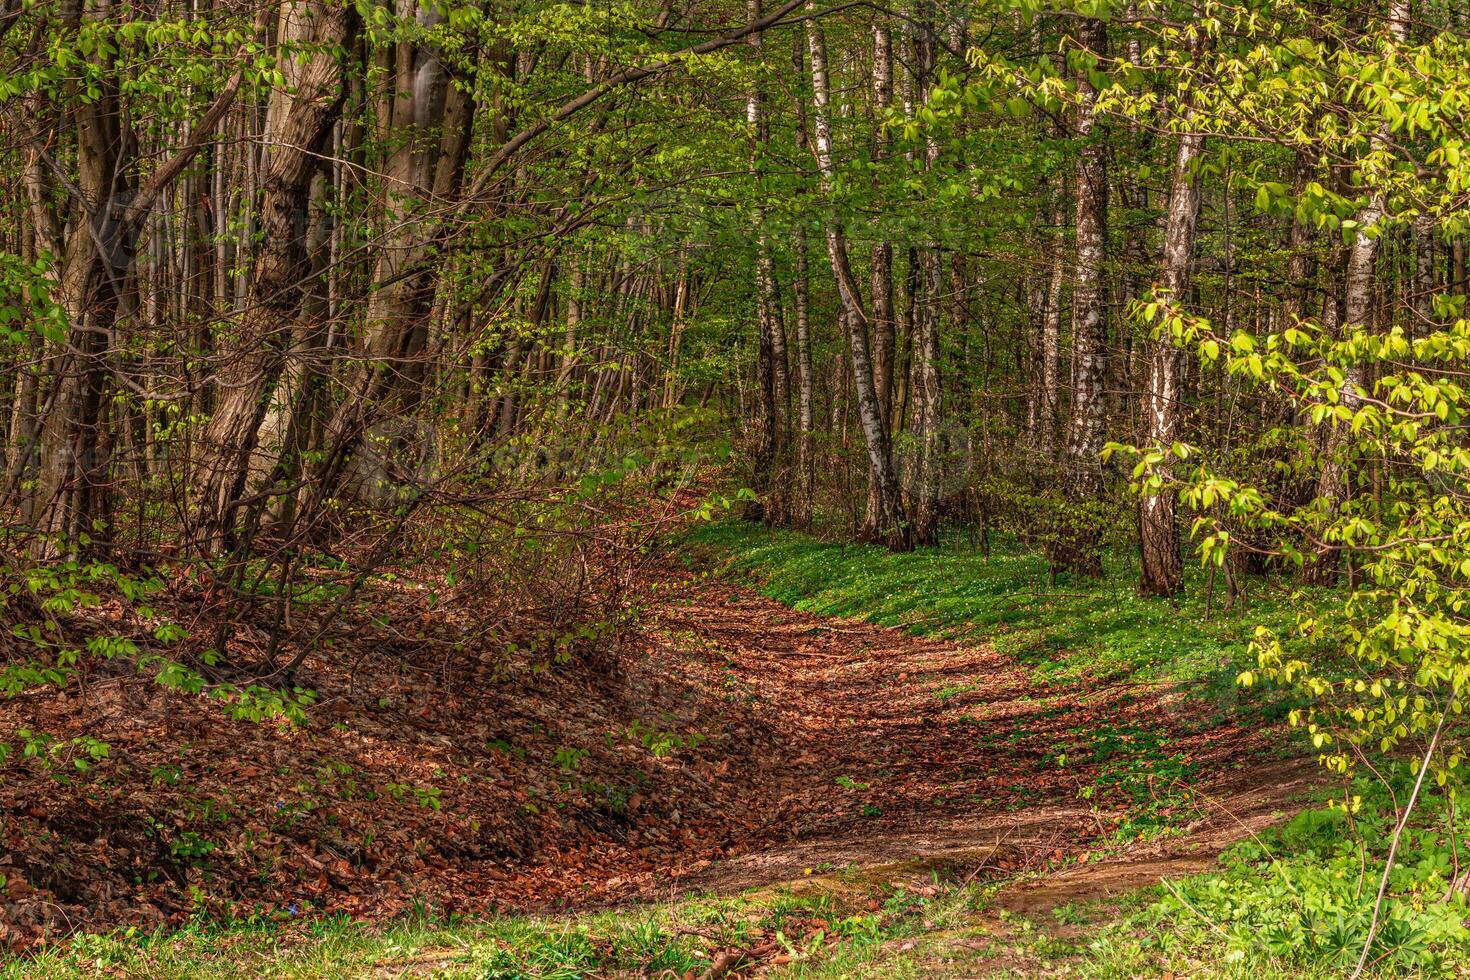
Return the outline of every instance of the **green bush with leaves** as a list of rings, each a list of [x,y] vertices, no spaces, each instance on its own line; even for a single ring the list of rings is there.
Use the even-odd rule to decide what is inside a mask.
[[[1302,504],[1221,470],[1209,456],[1184,443],[1141,450],[1134,475],[1145,492],[1177,491],[1197,516],[1193,529],[1203,561],[1223,564],[1232,541],[1225,519],[1250,527],[1283,560],[1304,567],[1316,562],[1338,562],[1352,584],[1335,607],[1298,621],[1294,643],[1270,629],[1259,629],[1254,645],[1258,666],[1239,675],[1242,685],[1265,679],[1291,685],[1310,697],[1310,705],[1292,714],[1331,767],[1346,772],[1362,759],[1365,748],[1388,753],[1418,741],[1439,784],[1454,782],[1466,751],[1457,731],[1446,731],[1447,720],[1464,712],[1462,694],[1470,674],[1465,652],[1470,620],[1470,500],[1463,488],[1470,461],[1462,430],[1470,405],[1456,373],[1470,351],[1470,321],[1462,320],[1417,339],[1355,327],[1335,337],[1308,322],[1261,338],[1243,331],[1222,337],[1210,323],[1166,304],[1150,304],[1143,312],[1177,342],[1196,350],[1203,364],[1286,397],[1321,430],[1328,452],[1321,465],[1341,468],[1345,485],[1376,489],[1335,499],[1318,494]],[[1160,464],[1172,459],[1187,464],[1166,469]]]
[[[1367,843],[1392,833],[1391,796],[1384,784],[1372,779],[1357,779],[1349,792],[1367,806],[1307,810],[1269,834],[1239,844],[1225,854],[1224,870],[1168,886],[1167,895],[1144,914],[1156,932],[1160,920],[1193,929],[1208,922],[1206,945],[1220,944],[1205,955],[1232,964],[1264,963],[1351,967],[1368,947],[1368,960],[1385,969],[1444,975],[1462,970],[1468,941],[1466,896],[1457,886],[1453,851],[1446,846],[1444,814],[1424,814],[1405,835],[1402,850],[1392,870],[1377,929],[1373,929],[1373,892],[1377,883],[1370,873]],[[1395,790],[1406,790],[1405,780],[1397,780]]]
[[[316,695],[303,687],[285,689],[262,684],[239,684],[208,679],[204,672],[219,663],[219,653],[207,649],[194,657],[195,667],[184,656],[170,652],[188,638],[184,628],[161,614],[149,601],[165,587],[162,577],[150,571],[128,572],[99,559],[72,559],[46,562],[15,561],[0,568],[0,619],[16,642],[7,661],[0,665],[0,698],[42,688],[72,685],[90,664],[117,660],[126,662],[159,685],[181,693],[206,695],[221,702],[232,718],[256,721],[280,716],[299,722]],[[14,732],[15,742],[0,741],[0,764],[15,756],[46,766],[62,765],[84,771],[110,755],[107,743],[87,736],[61,738],[26,728]]]

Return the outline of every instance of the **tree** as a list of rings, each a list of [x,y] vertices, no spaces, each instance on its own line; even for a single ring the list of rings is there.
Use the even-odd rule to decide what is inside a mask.
[[[869,348],[869,323],[850,265],[845,231],[841,219],[835,216],[827,220],[826,243],[840,300],[859,415],[871,473],[878,495],[878,523],[867,531],[895,550],[910,550],[913,546],[913,533],[902,502],[888,429],[880,410]],[[835,177],[830,116],[830,96],[825,37],[822,28],[810,20],[808,25],[813,93],[812,118],[814,134],[813,147],[824,193],[830,194]],[[808,12],[815,12],[816,4],[808,3]]]
[[[1205,136],[1189,128],[1193,120],[1187,107],[1180,122],[1185,128],[1178,138],[1168,203],[1163,253],[1155,295],[1178,300],[1187,286],[1200,204],[1200,193],[1194,168],[1204,148]],[[1146,487],[1139,500],[1140,590],[1148,595],[1171,596],[1182,591],[1182,567],[1172,492],[1153,492]],[[1170,473],[1162,461],[1172,455],[1174,444],[1180,434],[1181,390],[1181,355],[1170,336],[1161,335],[1149,344],[1146,388],[1144,393],[1145,445],[1157,447],[1160,463],[1159,477],[1166,482]]]

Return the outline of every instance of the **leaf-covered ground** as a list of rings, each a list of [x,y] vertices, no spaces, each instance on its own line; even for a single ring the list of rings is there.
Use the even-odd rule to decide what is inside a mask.
[[[0,727],[96,736],[115,746],[111,760],[84,773],[32,763],[12,766],[0,788],[4,928],[17,945],[74,929],[177,925],[207,916],[285,921],[327,913],[378,919],[423,906],[451,913],[597,906],[709,888],[725,891],[834,869],[917,861],[936,874],[975,880],[1028,868],[1086,862],[1122,842],[1192,833],[1275,816],[1297,787],[1298,764],[1281,759],[1257,712],[1201,696],[1197,686],[1081,675],[1048,677],[991,645],[932,640],[862,621],[799,612],[741,585],[671,568],[655,584],[637,630],[561,662],[482,641],[469,592],[429,604],[422,591],[385,582],[372,597],[355,644],[317,659],[300,679],[321,695],[306,724],[232,722],[216,705],[152,685],[125,671],[95,672],[70,689],[5,702]]]

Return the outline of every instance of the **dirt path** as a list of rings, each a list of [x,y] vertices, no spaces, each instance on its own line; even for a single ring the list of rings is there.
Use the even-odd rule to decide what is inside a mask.
[[[657,616],[668,643],[695,644],[785,747],[787,754],[769,821],[758,832],[730,842],[734,857],[680,878],[681,887],[722,891],[786,881],[855,865],[883,873],[971,875],[1014,870],[1086,855],[1085,862],[1011,898],[1017,909],[1102,894],[1201,869],[1225,846],[1293,812],[1312,772],[1311,764],[1279,757],[1279,738],[1173,689],[1140,685],[1040,684],[1026,668],[988,649],[924,640],[899,630],[799,613],[743,587],[717,582],[701,586]],[[1098,861],[1100,851],[1155,824],[1183,831]]]
[[[116,760],[59,783],[40,770],[0,783],[0,940],[22,943],[70,930],[188,922],[197,889],[226,908],[258,908],[388,919],[423,901],[454,911],[567,911],[794,881],[813,881],[850,866],[922,884],[937,872],[958,879],[1065,863],[1074,867],[1046,881],[1071,895],[1196,868],[1223,845],[1291,809],[1311,767],[1283,761],[1274,749],[1287,741],[1245,716],[1159,686],[1037,681],[1033,671],[985,647],[926,641],[890,628],[799,613],[738,585],[665,570],[641,626],[561,661],[477,643],[476,597],[430,607],[425,590],[385,590],[372,599],[384,622],[420,624],[412,637],[364,619],[351,644],[322,651],[306,680],[321,698],[307,725],[236,722],[209,700],[169,690],[140,675],[99,669],[83,685],[0,702],[0,733],[35,725],[61,739],[84,735],[108,741]],[[1117,840],[1163,827],[1175,835],[1118,853]]]

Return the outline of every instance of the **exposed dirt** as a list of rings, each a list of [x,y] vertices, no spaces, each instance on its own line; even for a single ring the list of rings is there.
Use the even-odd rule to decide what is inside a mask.
[[[919,639],[903,631],[795,612],[748,590],[715,583],[697,591],[685,605],[664,609],[659,620],[674,634],[698,637],[726,659],[733,682],[746,686],[754,715],[795,745],[793,795],[780,802],[791,818],[764,829],[760,840],[740,840],[738,856],[684,879],[684,886],[722,891],[786,880],[836,867],[917,868],[962,877],[1093,856],[1140,807],[1155,807],[1158,822],[1185,826],[1185,835],[1128,851],[1133,861],[1175,860],[1182,873],[1205,864],[1223,847],[1295,810],[1315,768],[1308,762],[1276,758],[1277,735],[1194,699],[1184,691],[1145,685],[1039,685],[1028,669],[990,650]],[[1100,888],[1118,861],[1079,865],[1057,880],[1061,891]],[[1133,744],[1158,756],[1159,777],[1151,780],[1144,760],[1118,785]],[[1090,751],[1105,731],[1119,734],[1103,742],[1112,754]]]
[[[745,588],[668,572],[641,628],[614,649],[556,664],[474,643],[466,597],[428,609],[410,592],[371,597],[393,623],[416,623],[416,635],[377,635],[366,621],[357,647],[317,658],[305,679],[324,699],[305,727],[230,721],[217,706],[115,671],[68,690],[0,701],[0,741],[25,728],[106,739],[116,747],[113,760],[85,774],[12,768],[0,787],[0,924],[14,943],[73,928],[184,919],[202,903],[223,911],[393,913],[422,898],[456,909],[579,907],[809,878],[854,865],[908,881],[939,874],[954,880],[1087,859],[1012,898],[1019,912],[1199,866],[1223,844],[1289,810],[1307,766],[1271,760],[1273,736],[1174,690],[1144,685],[1038,684],[1026,668],[988,649],[922,640],[902,631],[795,612]],[[1159,823],[1194,822],[1183,842],[1129,852],[1146,865],[1093,860],[1118,827],[1147,809]]]
[[[1184,826],[1180,835],[1132,845],[1098,861],[1070,866],[1038,879],[1022,881],[1001,892],[995,907],[1043,921],[1046,913],[1061,905],[1105,899],[1155,884],[1161,880],[1208,871],[1224,848],[1257,834],[1301,809],[1302,799],[1320,780],[1318,771],[1297,760],[1283,760],[1259,766],[1197,793],[1197,819]]]

